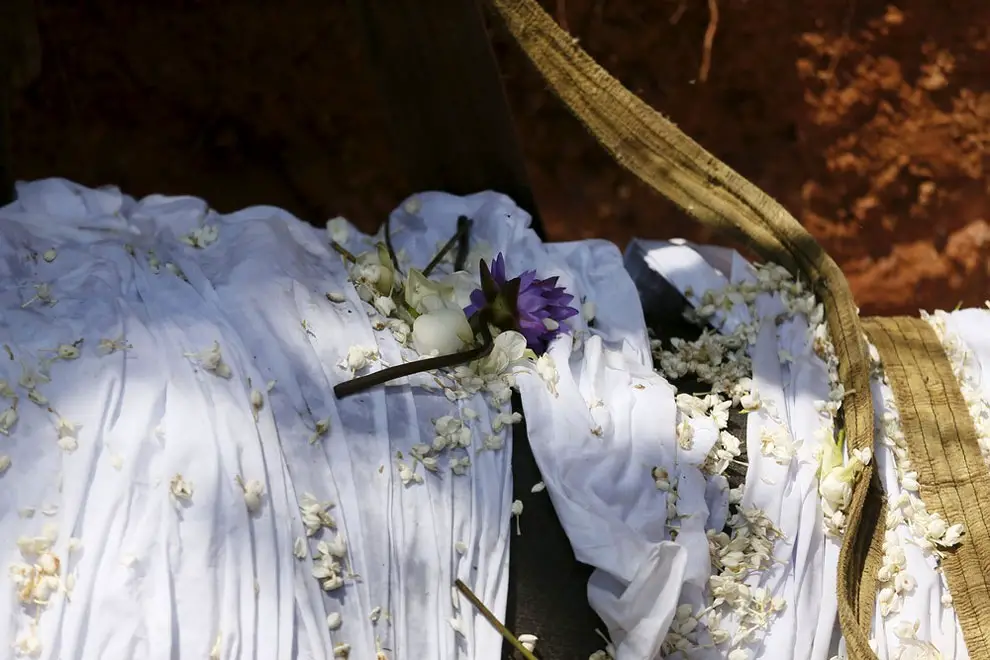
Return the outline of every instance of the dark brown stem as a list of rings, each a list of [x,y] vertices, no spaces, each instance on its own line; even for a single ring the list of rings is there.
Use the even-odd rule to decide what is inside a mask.
[[[462,216],[458,220],[458,230],[459,238],[454,266],[454,271],[460,271],[464,269],[469,251],[469,231],[473,223],[472,219]]]
[[[414,361],[386,368],[376,372],[349,380],[334,386],[334,393],[337,398],[341,399],[389,382],[398,379],[420,373],[455,366],[476,360],[487,356],[493,348],[494,342],[487,322],[480,323],[480,329],[483,339],[482,345],[456,353]]]
[[[330,246],[347,261],[354,263],[357,261],[356,257],[344,247],[335,241],[331,240],[330,242]]]
[[[461,245],[457,256],[460,257],[461,251],[465,252],[464,257],[466,260],[466,251],[463,246],[467,244],[468,233],[472,224],[471,220],[465,216],[460,216],[458,220],[456,232],[432,259],[423,271],[423,275],[428,277],[432,270],[436,268],[449,251],[456,245]]]
[[[391,238],[391,215],[385,220],[384,233],[384,237],[386,248],[394,270],[397,274],[402,275],[397,255],[394,249]]]

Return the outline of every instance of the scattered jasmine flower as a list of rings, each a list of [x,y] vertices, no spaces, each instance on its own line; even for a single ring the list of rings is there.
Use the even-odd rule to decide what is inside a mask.
[[[17,636],[14,643],[14,649],[17,654],[22,657],[35,658],[41,655],[42,645],[37,633],[37,623],[31,622],[28,627],[21,631]]]
[[[250,393],[250,401],[252,409],[253,417],[256,422],[259,420],[259,414],[264,406],[264,401],[262,393],[256,389],[252,389]]]
[[[327,435],[330,431],[331,421],[329,417],[328,417],[315,421],[314,430],[309,439],[309,444],[316,444],[319,440]]]
[[[48,306],[54,306],[58,301],[53,295],[50,284],[46,283],[34,284],[35,291],[35,295],[23,304],[21,308],[26,308],[34,302],[38,301]]]
[[[76,424],[60,416],[56,425],[59,447],[68,452],[75,451],[78,447],[78,441],[77,434],[81,425]]]
[[[204,249],[218,240],[219,230],[218,225],[206,225],[196,229],[191,232],[180,237],[181,242],[198,249]]]
[[[517,536],[521,536],[520,519],[524,507],[522,501],[517,499],[512,502],[511,509],[511,514],[515,517],[516,525]]]
[[[331,612],[327,617],[327,625],[330,630],[337,630],[341,627],[342,623],[342,615],[338,612]]]
[[[471,463],[469,455],[458,458],[451,458],[449,466],[453,474],[458,476],[462,476],[466,475],[470,467]]]
[[[341,643],[334,646],[333,651],[335,658],[348,658],[350,655],[351,645],[347,643]]]
[[[2,413],[0,413],[0,432],[4,435],[9,435],[14,426],[17,422],[19,417],[16,407],[16,399],[14,404]]]
[[[522,633],[517,638],[518,640],[523,647],[531,653],[534,652],[538,640],[538,636],[526,633]]]
[[[176,500],[185,501],[190,501],[193,493],[193,487],[192,483],[185,480],[181,474],[177,474],[170,480],[170,491],[172,495]]]
[[[378,347],[353,345],[349,348],[347,354],[338,364],[340,369],[356,372],[361,370],[369,366],[370,362],[378,358],[379,354]]]
[[[55,249],[51,248],[43,253],[43,258],[46,263],[52,263],[57,257],[57,253]]]
[[[245,481],[238,475],[236,479],[242,490],[246,506],[251,513],[257,512],[261,507],[265,490],[262,482],[256,479],[252,479]]]
[[[214,341],[211,347],[198,353],[184,353],[185,357],[195,359],[204,370],[221,378],[227,379],[231,377],[232,373],[229,367],[223,360],[220,345],[218,341]]]
[[[125,351],[131,349],[132,347],[125,339],[122,335],[115,339],[107,338],[102,338],[99,343],[98,348],[99,353],[103,355],[109,355],[119,351]]]
[[[329,501],[321,502],[313,495],[309,493],[304,493],[301,498],[300,509],[303,524],[306,530],[307,536],[311,537],[315,535],[324,527],[331,529],[336,529],[336,523],[333,517],[329,514],[329,510],[334,507],[334,503]]]
[[[343,293],[336,291],[331,292],[326,292],[325,296],[329,302],[337,304],[346,302],[346,297]]]
[[[48,404],[48,400],[39,390],[35,389],[30,389],[28,392],[28,399],[34,403],[40,406],[45,406]]]
[[[531,493],[538,493],[544,491],[546,488],[545,482],[541,481],[534,485],[531,489]]]
[[[381,615],[382,610],[381,606],[376,606],[370,611],[369,618],[372,623],[377,623]]]
[[[543,354],[536,360],[536,372],[545,383],[549,392],[554,396],[558,396],[558,390],[559,376],[555,362],[550,354]]]
[[[4,454],[0,454],[0,475],[3,475],[11,466],[12,462],[9,456]]]

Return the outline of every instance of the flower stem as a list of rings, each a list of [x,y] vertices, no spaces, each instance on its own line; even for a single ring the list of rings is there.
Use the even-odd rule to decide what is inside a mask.
[[[391,238],[391,215],[385,220],[384,233],[384,238],[387,251],[393,267],[394,271],[400,275],[402,275],[397,255],[394,248]]]
[[[459,270],[463,269],[463,260],[466,260],[467,244],[468,235],[473,221],[465,216],[459,216],[457,224],[457,230],[455,233],[433,258],[422,272],[427,278],[430,274],[454,246],[458,244],[459,248],[457,255],[459,263],[455,263],[455,269]]]
[[[451,354],[400,364],[337,384],[334,388],[334,394],[339,399],[356,394],[397,379],[423,372],[445,368],[473,361],[487,356],[493,348],[494,344],[492,336],[487,323],[482,323],[481,328],[483,339],[482,345]]]
[[[480,600],[463,581],[457,579],[454,584],[458,589],[496,630],[527,660],[537,660],[536,656],[522,645],[522,644],[496,617]]]
[[[354,264],[357,260],[355,256],[340,244],[335,241],[331,240],[329,245],[339,254],[346,260]]]

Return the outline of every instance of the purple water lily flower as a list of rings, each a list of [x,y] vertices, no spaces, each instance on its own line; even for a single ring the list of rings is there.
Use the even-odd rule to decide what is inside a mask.
[[[506,277],[504,257],[500,252],[489,267],[483,259],[480,264],[481,276],[481,288],[473,291],[470,297],[471,303],[464,311],[469,320],[475,325],[481,320],[481,311],[487,311],[491,324],[503,331],[510,330],[518,331],[526,338],[527,346],[539,355],[546,351],[550,341],[569,328],[562,322],[578,313],[576,308],[569,306],[574,297],[566,292],[564,287],[557,286],[558,278],[537,279],[535,270],[526,271],[509,281]]]

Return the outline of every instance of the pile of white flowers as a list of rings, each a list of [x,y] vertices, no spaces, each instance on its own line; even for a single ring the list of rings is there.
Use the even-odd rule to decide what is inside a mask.
[[[740,460],[744,443],[727,431],[729,412],[736,405],[745,413],[763,410],[770,422],[761,429],[761,452],[783,467],[798,459],[799,442],[792,438],[775,410],[762,400],[752,381],[752,362],[749,354],[761,325],[755,303],[760,295],[777,296],[786,312],[775,320],[778,324],[799,315],[807,318],[809,343],[828,371],[830,398],[817,404],[822,423],[815,438],[821,448],[821,490],[825,528],[832,535],[841,535],[858,465],[869,460],[869,455],[852,455],[847,461],[840,436],[835,435],[835,419],[845,394],[838,380],[838,363],[830,341],[823,310],[812,293],[778,264],[753,265],[752,279],[698,294],[690,289],[684,292],[694,306],[687,317],[722,327],[729,311],[748,311],[750,321],[738,322],[729,333],[705,328],[696,340],[672,339],[668,348],[659,341],[653,342],[657,370],[671,382],[689,375],[711,386],[710,392],[701,396],[679,393],[676,397],[678,416],[676,430],[680,449],[689,449],[692,441],[690,420],[707,416],[718,431],[718,438],[700,469],[710,478],[725,483],[723,473],[734,463],[746,467]],[[752,578],[780,562],[774,556],[774,546],[783,536],[766,513],[758,509],[741,507],[744,491],[742,486],[728,491],[731,514],[724,530],[706,529],[713,571],[707,591],[708,606],[698,611],[686,602],[678,608],[663,647],[664,654],[689,653],[694,649],[719,648],[732,660],[751,658],[750,646],[758,643],[774,616],[787,607],[782,598],[771,598],[766,589],[752,586]],[[666,468],[657,466],[651,475],[654,486],[668,496],[668,517],[676,520],[676,489]],[[783,353],[777,356],[786,365],[792,357]],[[672,538],[676,537],[677,525],[670,525]]]

